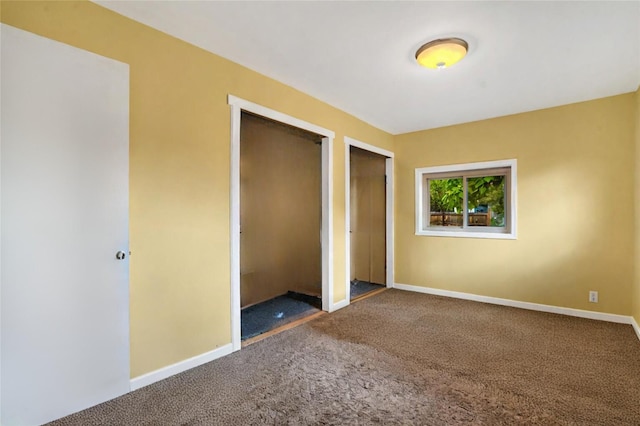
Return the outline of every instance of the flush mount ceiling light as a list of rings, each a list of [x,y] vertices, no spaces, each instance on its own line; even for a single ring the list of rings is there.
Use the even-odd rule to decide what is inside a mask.
[[[435,69],[441,69],[449,67],[461,60],[466,54],[468,49],[468,45],[466,41],[458,38],[448,38],[444,39],[439,39],[428,42],[418,49],[415,56],[418,63],[423,67]]]

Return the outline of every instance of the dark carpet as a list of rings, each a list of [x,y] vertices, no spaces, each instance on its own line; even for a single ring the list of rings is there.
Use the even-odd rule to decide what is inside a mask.
[[[630,326],[393,290],[388,290],[331,314],[326,315],[247,347],[233,354],[58,421],[56,425],[456,425],[502,425],[525,424],[565,425],[640,425],[640,342]]]
[[[350,282],[350,299],[352,300],[372,291],[380,289],[387,287],[385,285],[379,284],[358,280],[357,279]]]
[[[241,313],[241,339],[243,340],[254,337],[276,328],[317,312],[321,311],[321,299],[316,297],[306,295],[294,292],[288,292],[288,293],[243,309]]]

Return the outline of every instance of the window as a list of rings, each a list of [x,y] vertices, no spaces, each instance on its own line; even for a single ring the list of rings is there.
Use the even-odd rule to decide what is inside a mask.
[[[516,239],[516,159],[499,161],[423,168],[416,169],[416,235],[464,237]]]

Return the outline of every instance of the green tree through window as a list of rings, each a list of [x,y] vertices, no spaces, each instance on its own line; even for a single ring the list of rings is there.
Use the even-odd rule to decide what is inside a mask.
[[[516,215],[517,195],[517,159],[508,159],[461,164],[439,165],[415,169],[416,221],[416,235],[444,237],[516,239],[517,219]]]
[[[505,199],[505,176],[500,175],[496,176],[467,177],[467,213],[482,213],[490,216],[490,223],[483,222],[474,223],[469,219],[469,225],[476,226],[481,225],[486,226],[503,227],[505,223],[504,209]],[[441,226],[461,226],[464,197],[464,189],[463,178],[455,177],[453,178],[429,179],[431,221],[430,225]]]

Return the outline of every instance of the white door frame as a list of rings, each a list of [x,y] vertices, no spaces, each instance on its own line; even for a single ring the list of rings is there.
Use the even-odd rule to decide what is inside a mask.
[[[331,312],[338,308],[333,301],[333,221],[332,217],[333,207],[333,141],[335,137],[334,132],[288,115],[228,94],[228,103],[231,107],[231,171],[230,228],[231,272],[231,338],[234,351],[241,349],[241,311],[240,288],[240,127],[242,111],[246,111],[323,136],[321,148],[322,152],[322,215],[321,236],[322,258],[322,309]]]
[[[344,140],[345,146],[345,242],[346,248],[345,252],[346,276],[346,299],[350,301],[351,250],[350,239],[350,147],[353,146],[386,157],[385,163],[386,187],[386,288],[392,288],[394,280],[394,198],[393,172],[394,164],[394,153],[390,151],[377,147],[355,139],[345,136]]]

